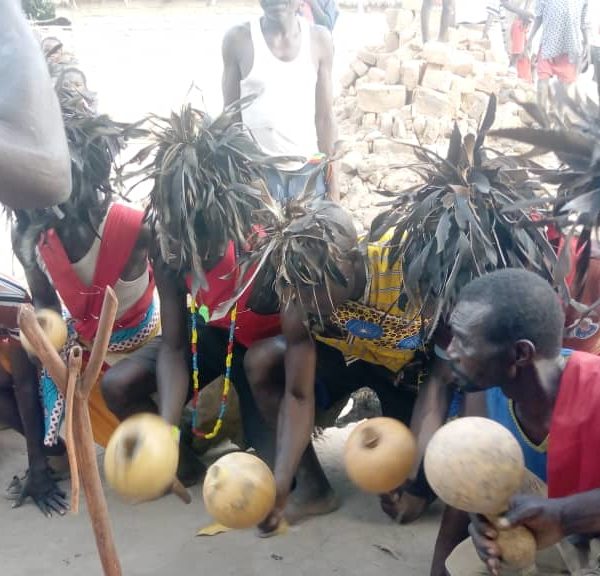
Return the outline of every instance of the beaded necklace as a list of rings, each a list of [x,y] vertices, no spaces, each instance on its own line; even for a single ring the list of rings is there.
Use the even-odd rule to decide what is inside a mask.
[[[231,385],[231,372],[233,353],[235,327],[237,316],[237,304],[231,309],[228,341],[225,365],[225,371],[223,385],[223,389],[218,417],[211,432],[204,432],[197,427],[197,406],[199,395],[199,374],[198,351],[198,317],[202,316],[207,319],[206,307],[198,307],[195,298],[191,297],[190,307],[191,319],[191,341],[193,396],[192,404],[193,408],[192,427],[192,432],[196,437],[204,439],[214,439],[218,434],[222,427]]]

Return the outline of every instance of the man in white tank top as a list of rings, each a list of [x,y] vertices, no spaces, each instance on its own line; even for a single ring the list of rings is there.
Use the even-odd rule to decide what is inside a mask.
[[[223,42],[223,56],[224,64],[223,87],[224,102],[226,106],[244,96],[257,95],[256,99],[242,113],[242,120],[251,131],[263,150],[271,156],[292,156],[298,160],[280,163],[268,178],[271,192],[276,198],[282,201],[300,194],[316,165],[325,166],[321,160],[314,161],[320,152],[327,157],[333,154],[337,133],[333,108],[332,66],[333,60],[333,46],[330,32],[326,28],[311,25],[297,14],[300,0],[261,0],[264,15],[260,19],[232,28],[226,35]],[[330,168],[326,184],[324,174],[317,183],[317,191],[334,200],[340,199],[334,170]]]

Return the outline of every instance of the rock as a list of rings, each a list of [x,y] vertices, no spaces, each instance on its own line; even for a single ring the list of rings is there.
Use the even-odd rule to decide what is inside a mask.
[[[357,93],[356,89],[354,85],[353,85],[348,88],[348,95],[354,97],[356,97]]]
[[[449,64],[449,70],[455,74],[465,77],[467,77],[473,74],[473,68],[475,60],[473,56],[467,51],[458,50],[454,52],[452,60]]]
[[[414,12],[420,12],[421,10],[422,4],[422,0],[401,0],[401,4],[402,8],[406,10],[410,10]]]
[[[475,61],[481,62],[485,62],[485,52],[480,50],[471,50],[470,52],[473,57]]]
[[[475,91],[475,80],[471,77],[463,77],[455,75],[452,79],[451,92],[456,92],[461,94],[472,93]]]
[[[348,174],[353,174],[357,172],[357,168],[359,164],[363,158],[361,153],[354,149],[353,149],[344,156],[340,162],[340,168],[343,173]]]
[[[462,96],[462,101],[461,110],[470,118],[478,122],[480,121],[488,105],[488,96],[481,92],[475,92],[473,93],[467,93]]]
[[[410,148],[404,143],[390,139],[381,138],[373,141],[373,154],[379,156],[390,156],[400,154],[405,154]],[[387,163],[385,167],[387,168]]]
[[[384,37],[384,48],[386,52],[393,52],[398,49],[400,44],[398,32],[394,31],[388,31]]]
[[[385,73],[385,83],[389,85],[399,84],[401,81],[401,64],[399,58],[390,58],[387,62]]]
[[[351,68],[353,69],[357,76],[358,77],[362,77],[366,75],[369,69],[369,66],[359,59],[357,59],[351,64]]]
[[[372,128],[377,126],[377,117],[375,113],[371,112],[368,112],[364,114],[362,121],[362,126],[365,128]]]
[[[481,92],[483,92],[489,95],[498,92],[498,84],[496,78],[492,76],[486,75],[484,76],[479,76],[474,78],[475,89]]]
[[[367,76],[364,76],[356,79],[354,86],[357,88],[357,94],[358,92],[358,88],[365,85],[370,84],[370,82]]]
[[[534,120],[524,108],[520,108],[518,113],[518,117],[522,124],[526,126],[532,126],[535,122]]]
[[[447,43],[435,41],[430,41],[423,45],[422,57],[426,62],[446,67],[452,62],[454,49]]]
[[[361,199],[368,194],[368,190],[366,186],[360,177],[356,176],[351,180],[348,193],[345,199],[345,204],[349,210],[357,210],[360,206]]]
[[[394,116],[392,112],[382,112],[379,116],[379,126],[380,130],[384,137],[390,138],[393,134]]]
[[[451,88],[453,77],[452,72],[442,69],[430,64],[426,67],[421,85],[426,88],[434,89],[447,94]]]
[[[415,16],[412,10],[392,8],[385,11],[386,22],[390,31],[396,31],[400,32],[412,26],[415,20]]]
[[[415,37],[417,33],[417,29],[414,27],[409,27],[399,31],[399,41],[401,46],[405,45],[412,41]]]
[[[382,180],[381,185],[381,189],[392,192],[400,192],[410,186],[411,183],[407,182],[407,170],[394,170],[387,173]]]
[[[347,71],[347,72],[343,74],[341,78],[341,82],[342,86],[346,88],[350,88],[355,82],[358,76],[357,75],[353,69],[352,68]]]
[[[366,157],[359,165],[357,169],[358,171],[358,176],[364,181],[368,180],[375,174],[387,169],[388,165],[387,161],[383,156],[383,154],[378,154],[375,151],[375,143],[382,142],[393,142],[383,138],[379,138],[373,142],[374,147],[372,155]]]
[[[432,89],[422,87],[418,87],[413,94],[413,115],[424,115],[436,117],[443,116],[452,116],[452,109],[450,101],[445,95]]]
[[[386,111],[404,106],[406,102],[406,88],[401,85],[387,86],[375,84],[365,84],[357,88],[358,100],[358,105],[363,111],[377,113]]]
[[[369,66],[375,66],[377,62],[377,54],[366,49],[358,50],[357,57],[359,59]]]
[[[357,107],[355,104],[355,109],[350,117],[351,122],[358,126],[362,125],[363,118],[364,116],[364,112]]]
[[[414,90],[419,85],[421,73],[421,69],[423,62],[419,60],[412,60],[401,63],[401,76],[403,84],[407,90]]]
[[[360,153],[362,157],[369,155],[371,152],[371,148],[369,142],[363,141],[358,142],[354,143],[353,147],[353,151]]]
[[[426,144],[433,144],[440,138],[440,122],[439,118],[429,117],[414,118],[413,125],[414,131],[421,143]]]
[[[406,139],[408,137],[404,119],[400,116],[394,116],[394,120],[392,130],[392,137],[399,139]]]
[[[377,67],[373,67],[368,70],[367,77],[370,83],[384,83],[386,76],[386,71]]]

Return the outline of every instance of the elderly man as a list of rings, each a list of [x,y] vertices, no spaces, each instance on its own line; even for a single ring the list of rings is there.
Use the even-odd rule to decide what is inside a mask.
[[[0,102],[0,202],[14,208],[35,208],[51,206],[67,199],[71,190],[70,175],[70,160],[59,108],[54,91],[41,50],[20,9],[20,2],[16,0],[3,0],[0,4]]]
[[[527,574],[584,574],[577,570],[598,569],[597,560],[588,553],[590,536],[600,533],[600,462],[597,456],[600,431],[597,415],[600,405],[600,358],[583,352],[570,352],[561,348],[565,318],[559,298],[547,282],[529,271],[507,269],[486,275],[472,282],[464,288],[451,318],[452,340],[448,352],[453,370],[468,393],[484,392],[472,403],[470,414],[485,414],[508,428],[521,444],[530,475],[528,484],[537,494],[515,496],[504,521],[506,526],[524,525],[534,533],[539,549],[535,567]],[[466,576],[489,573],[499,575],[515,574],[501,564],[501,554],[496,541],[499,532],[481,518],[473,516],[471,526],[467,514],[447,507],[439,534],[431,574],[436,576],[445,574]],[[569,554],[568,537],[578,537],[578,554]],[[459,543],[470,534],[473,538]],[[545,481],[549,498],[545,498]],[[551,547],[560,543],[559,550]]]

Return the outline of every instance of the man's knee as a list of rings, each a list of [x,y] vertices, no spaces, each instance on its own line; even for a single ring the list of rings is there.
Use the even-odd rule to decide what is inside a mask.
[[[130,399],[131,388],[133,384],[131,374],[127,367],[117,364],[106,372],[103,376],[101,383],[101,389],[103,397],[109,409],[115,413],[119,413],[128,403]]]

